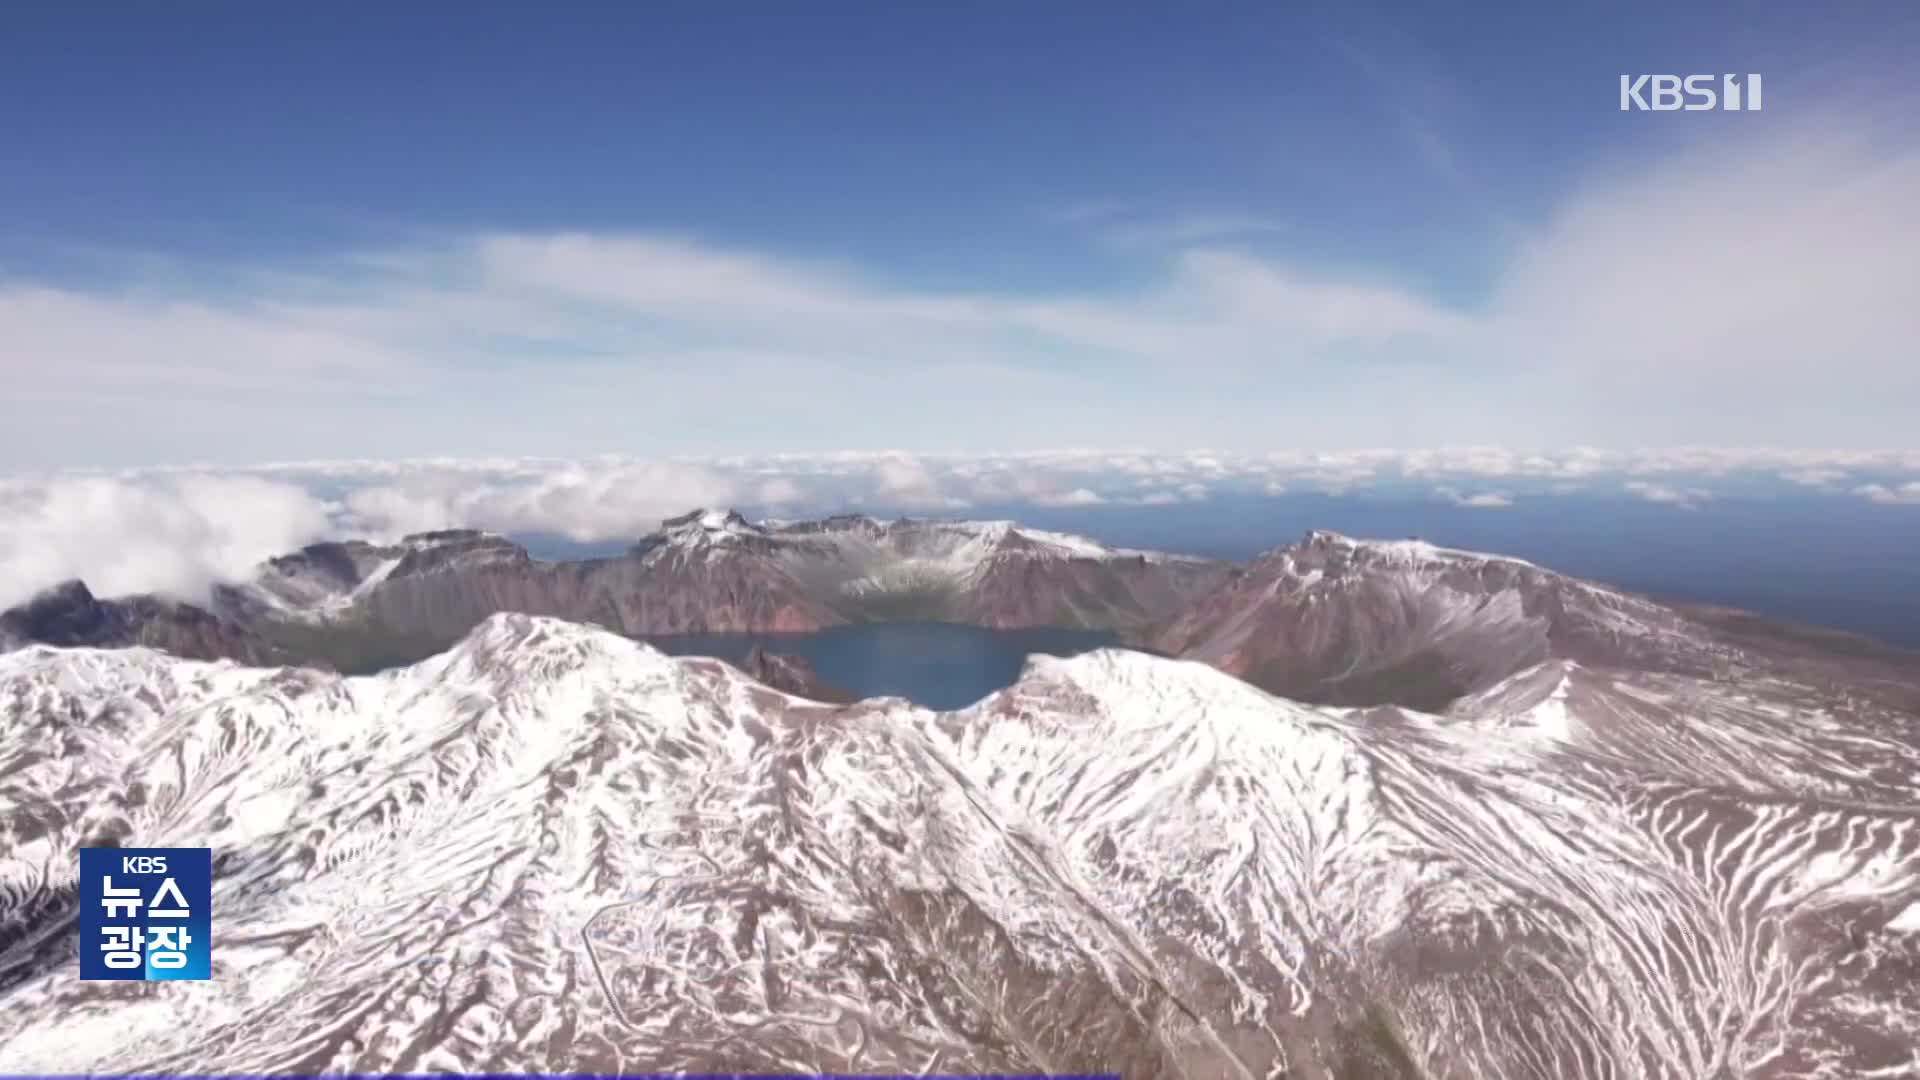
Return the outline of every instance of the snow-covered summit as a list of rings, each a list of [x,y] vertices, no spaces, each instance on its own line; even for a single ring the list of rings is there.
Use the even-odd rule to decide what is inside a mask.
[[[1076,535],[1024,527],[1010,520],[964,520],[936,523],[935,527],[952,530],[975,537],[990,549],[1016,544],[1033,553],[1058,557],[1099,559],[1113,557],[1117,552],[1093,540]]]
[[[980,550],[991,552],[1015,551],[1034,556],[1073,559],[1207,562],[1202,558],[1155,551],[1111,546],[1081,535],[1035,528],[1010,520],[946,520],[900,523],[904,527],[918,527],[949,532],[974,537],[980,542]]]
[[[1397,564],[1407,566],[1448,562],[1487,563],[1495,562],[1538,569],[1531,563],[1508,555],[1444,547],[1416,538],[1391,540],[1358,538],[1328,530],[1310,530],[1298,546],[1278,550],[1277,555],[1302,552],[1340,553],[1382,564]]]
[[[768,530],[749,521],[737,511],[699,508],[663,520],[657,530],[639,540],[631,553],[650,563],[683,562],[688,559],[712,561],[739,554],[766,554],[774,544]]]
[[[752,524],[737,511],[700,508],[662,521],[660,532],[674,540],[729,543],[744,538],[766,536],[765,530]]]

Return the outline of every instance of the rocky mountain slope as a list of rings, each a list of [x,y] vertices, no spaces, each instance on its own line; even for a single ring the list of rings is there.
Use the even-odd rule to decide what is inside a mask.
[[[1920,656],[1829,632],[1797,631],[1750,616],[1667,604],[1559,574],[1516,558],[1446,549],[1418,541],[1367,541],[1316,531],[1298,544],[1271,552],[1229,583],[1180,612],[1144,637],[1157,650],[1209,663],[1293,699],[1340,705],[1399,704],[1434,710],[1550,659],[1570,660],[1589,667],[1716,678],[1777,674],[1831,686],[1867,687],[1885,679],[1876,673],[1920,665]]]
[[[1134,630],[1165,617],[1233,575],[1231,567],[1212,561],[1113,549],[1076,537],[1021,528],[1006,522],[883,522],[853,515],[790,525],[757,526],[732,513],[697,511],[668,521],[621,557],[545,563],[503,538],[466,530],[421,534],[387,547],[360,542],[320,544],[269,562],[251,583],[222,590],[215,606],[236,621],[264,628],[302,654],[326,655],[343,643],[423,656],[457,638],[488,615],[503,611],[559,616],[635,636],[721,632],[801,631],[884,618],[926,618],[999,628],[1042,626]]]
[[[0,1073],[853,1071],[965,1073],[1110,1072],[1143,1077],[1762,1078],[1914,1076],[1920,1065],[1920,726],[1912,715],[1823,695],[1818,686],[1673,670],[1636,673],[1547,657],[1435,713],[1297,705],[1200,664],[1112,650],[1033,662],[1017,684],[961,712],[933,713],[891,700],[831,708],[779,693],[716,661],[671,659],[622,637],[549,618],[491,616],[446,654],[372,678],[183,661],[149,650],[22,649],[0,660]],[[214,981],[200,984],[77,983],[71,918],[74,848],[89,839],[216,850]]]
[[[83,582],[75,580],[49,588],[26,603],[0,612],[0,651],[33,643],[61,646],[125,647],[147,646],[189,659],[231,659],[253,664],[288,662],[290,655],[245,626],[194,605],[153,596],[136,596],[110,600],[97,599]]]
[[[823,679],[805,657],[769,651],[755,644],[738,665],[749,678],[768,687],[812,701],[846,704],[858,700],[852,693]]]

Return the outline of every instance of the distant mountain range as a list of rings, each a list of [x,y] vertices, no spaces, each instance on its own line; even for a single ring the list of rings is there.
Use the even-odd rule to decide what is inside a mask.
[[[150,595],[98,600],[79,582],[67,582],[0,616],[0,648],[33,642],[67,646],[149,646],[187,658],[306,664],[359,673],[423,659],[447,648],[492,614],[511,611],[588,623],[630,636],[798,631],[897,618],[941,620],[990,628],[1065,627],[1112,631],[1134,646],[1206,662],[1295,701],[1348,706],[1391,704],[1437,710],[1550,658],[1596,667],[1708,677],[1738,653],[1819,657],[1817,664],[1882,687],[1874,672],[1913,665],[1916,654],[1845,634],[1785,624],[1725,609],[1664,603],[1575,579],[1510,557],[1445,549],[1416,540],[1367,541],[1319,531],[1241,567],[1214,560],[1124,549],[1006,522],[884,521],[852,514],[805,522],[751,523],[735,512],[697,510],[669,520],[618,557],[543,562],[503,537],[466,529],[421,533],[392,544],[327,541],[269,560],[247,581],[218,586],[206,607]],[[761,658],[762,669],[802,680],[797,657]]]
[[[128,611],[93,640],[69,629],[51,635],[36,629],[92,622],[80,611],[58,614],[85,590],[73,582],[6,616],[17,640],[63,644],[146,644],[190,658],[284,659],[361,672],[422,658],[448,647],[493,613],[512,611],[586,622],[631,636],[808,630],[892,618],[920,618],[999,628],[1054,626],[1111,630],[1136,637],[1238,574],[1234,567],[1211,560],[1108,548],[1086,539],[995,522],[880,521],[855,515],[801,523],[754,525],[735,513],[698,511],[674,518],[616,558],[543,562],[503,537],[463,530],[423,533],[386,545],[358,541],[322,543],[267,561],[250,581],[220,586],[207,610],[150,597],[116,601]],[[193,612],[193,626],[166,612]]]

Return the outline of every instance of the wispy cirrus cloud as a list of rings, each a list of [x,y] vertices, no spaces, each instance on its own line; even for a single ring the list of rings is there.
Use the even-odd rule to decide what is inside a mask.
[[[1440,298],[1380,275],[1285,254],[1280,223],[1252,213],[1083,210],[1088,227],[1134,227],[1144,242],[1126,285],[1009,289],[990,277],[932,287],[877,268],[660,233],[487,230],[251,267],[162,259],[115,285],[0,278],[0,372],[14,407],[0,437],[7,460],[43,465],[334,454],[348,438],[371,454],[689,453],[862,445],[965,449],[1142,439],[1163,450],[1210,441],[1248,452],[1272,444],[1277,431],[1295,445],[1588,442],[1599,446],[1799,440],[1904,445],[1920,395],[1909,344],[1918,338],[1920,149],[1903,125],[1876,125],[1869,109],[1701,143],[1632,173],[1593,175],[1517,238],[1485,299]],[[1252,254],[1230,241],[1252,233],[1280,242]]]
[[[1367,40],[1344,36],[1330,41],[1333,48],[1372,89],[1379,105],[1414,162],[1427,174],[1452,186],[1464,188],[1474,183],[1456,143],[1463,116],[1470,111],[1469,101],[1456,80],[1446,73],[1446,66],[1405,32],[1389,24],[1376,24]]]
[[[1277,236],[1289,232],[1290,226],[1285,220],[1268,215],[1231,211],[1187,211],[1169,215],[1137,217],[1103,222],[1094,233],[1103,242],[1120,248],[1183,248],[1205,244],[1233,243]]]

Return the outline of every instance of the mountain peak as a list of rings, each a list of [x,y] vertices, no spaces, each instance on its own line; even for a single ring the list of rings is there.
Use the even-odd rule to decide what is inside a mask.
[[[1069,558],[1102,559],[1117,555],[1133,554],[1109,548],[1098,542],[1078,535],[1031,528],[1010,520],[984,520],[978,521],[955,522],[953,527],[977,537],[991,551],[998,553],[1018,553]]]
[[[206,609],[185,602],[149,594],[139,594],[101,600],[81,581],[75,578],[43,591],[25,604],[0,612],[0,651],[30,642],[65,648],[119,648],[143,644],[194,659],[231,658],[252,664],[279,663],[280,653],[256,633]]]
[[[496,534],[473,528],[447,528],[407,534],[402,540],[403,544],[416,546],[475,541],[498,538]]]
[[[29,639],[58,644],[80,643],[100,634],[104,626],[112,621],[108,606],[99,601],[81,579],[70,579],[43,590],[23,605],[0,613],[0,618],[14,634]]]
[[[730,509],[697,508],[674,517],[663,519],[658,529],[640,539],[629,552],[650,565],[661,559],[672,561],[696,556],[709,562],[729,554],[770,551],[775,543],[774,537],[765,529],[750,522],[737,511]]]
[[[699,508],[675,517],[663,519],[660,531],[674,537],[705,538],[718,539],[750,535],[763,535],[764,531],[755,526],[736,510]]]
[[[1315,529],[1307,532],[1301,542],[1291,547],[1280,549],[1273,554],[1288,556],[1306,553],[1339,554],[1352,558],[1364,558],[1380,563],[1405,564],[1467,561],[1483,563],[1496,562],[1532,567],[1534,565],[1517,558],[1491,553],[1443,547],[1418,537],[1394,540],[1359,538],[1329,530]]]
[[[1655,602],[1553,572],[1515,558],[1437,546],[1424,540],[1364,540],[1316,529],[1295,545],[1276,550],[1254,564],[1246,575],[1178,616],[1154,639],[1157,649],[1208,661],[1285,697],[1341,706],[1396,704],[1434,712],[1546,659],[1689,673],[1712,673],[1725,665],[1724,657],[1671,609]]]
[[[43,590],[34,596],[25,607],[30,611],[49,611],[93,604],[97,599],[82,579],[74,578],[59,583]]]

